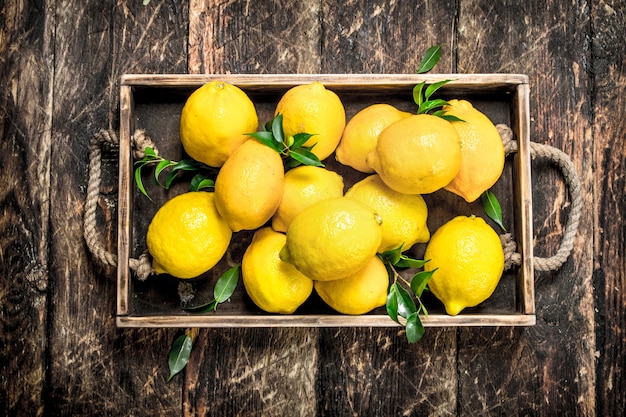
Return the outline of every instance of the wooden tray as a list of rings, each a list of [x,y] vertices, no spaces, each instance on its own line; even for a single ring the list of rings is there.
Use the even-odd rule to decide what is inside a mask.
[[[275,106],[283,93],[293,86],[318,80],[337,93],[344,103],[348,119],[361,109],[373,103],[385,102],[407,111],[416,111],[411,95],[414,85],[422,81],[430,83],[446,79],[454,80],[440,90],[440,97],[468,99],[495,123],[504,123],[512,127],[520,152],[508,157],[502,177],[492,189],[502,204],[505,227],[513,234],[522,257],[522,265],[505,272],[494,294],[482,304],[453,317],[446,314],[441,303],[428,293],[422,298],[430,314],[423,321],[425,326],[526,326],[535,324],[534,285],[532,258],[532,203],[529,146],[529,89],[527,76],[512,74],[373,75],[223,75],[124,75],[121,80],[118,243],[117,304],[117,326],[122,327],[313,327],[398,326],[387,316],[384,306],[362,317],[341,315],[328,308],[315,294],[293,315],[280,315],[264,313],[249,300],[240,280],[236,291],[228,302],[219,305],[217,311],[205,314],[188,313],[181,308],[177,292],[178,280],[165,276],[153,276],[142,282],[136,279],[128,267],[130,258],[137,258],[145,249],[145,236],[148,224],[159,206],[174,195],[188,190],[188,185],[180,183],[167,192],[152,185],[148,176],[144,183],[155,204],[139,193],[135,184],[130,138],[135,129],[145,129],[165,158],[175,160],[185,159],[178,135],[179,116],[186,99],[192,91],[208,81],[217,79],[234,84],[246,91],[257,107],[260,125],[271,119]],[[424,197],[429,209],[428,225],[432,234],[444,222],[459,214],[476,214],[488,220],[479,202],[470,204],[451,193],[442,190]],[[253,232],[234,233],[228,254],[210,271],[202,277],[191,281],[196,289],[195,304],[211,301],[214,282],[227,268],[240,261]],[[338,164],[332,156],[325,161],[326,166],[342,174],[347,188],[365,175]],[[424,244],[413,247],[411,255],[420,258],[425,248]],[[497,226],[491,223],[495,230],[501,232]]]

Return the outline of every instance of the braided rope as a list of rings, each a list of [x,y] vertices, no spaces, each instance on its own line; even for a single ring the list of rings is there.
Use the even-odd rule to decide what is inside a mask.
[[[99,260],[102,265],[115,267],[117,264],[117,257],[108,251],[101,242],[99,234],[96,228],[96,210],[99,197],[101,178],[101,145],[107,143],[114,146],[119,146],[119,141],[115,132],[111,130],[101,130],[95,134],[90,142],[89,163],[89,175],[84,218],[84,229],[83,234],[88,247],[95,258]]]
[[[97,227],[96,211],[100,193],[101,175],[101,147],[105,144],[115,147],[119,146],[119,138],[114,130],[101,130],[92,137],[90,142],[88,183],[86,199],[83,232],[84,238],[89,249],[93,256],[104,266],[117,267],[117,256],[108,251],[102,242]],[[143,130],[137,130],[131,138],[135,158],[141,159],[145,154],[144,147],[152,147],[158,155],[158,152],[154,144]],[[154,272],[148,255],[144,253],[137,259],[129,259],[129,266],[136,274],[140,280],[144,280]]]
[[[546,160],[555,164],[560,170],[568,189],[571,201],[570,213],[563,233],[560,246],[555,255],[547,258],[534,257],[533,261],[535,271],[551,271],[558,270],[566,261],[571,253],[582,213],[582,198],[580,182],[573,164],[568,155],[556,148],[546,145],[530,142],[530,158]],[[505,266],[521,265],[521,255],[515,252],[514,242],[510,234],[500,236],[505,250]],[[518,143],[514,140],[511,129],[507,125],[500,124],[496,126],[502,138],[506,155],[513,153],[518,151]]]

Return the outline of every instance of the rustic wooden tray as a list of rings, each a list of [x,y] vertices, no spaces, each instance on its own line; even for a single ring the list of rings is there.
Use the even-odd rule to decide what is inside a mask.
[[[422,320],[425,326],[526,326],[535,324],[534,285],[532,258],[532,203],[529,140],[528,78],[524,75],[508,74],[376,75],[247,75],[223,74],[218,75],[124,75],[121,80],[118,245],[117,304],[117,326],[122,327],[315,327],[396,326],[382,307],[367,315],[347,316],[333,311],[314,295],[293,315],[264,314],[247,297],[241,281],[229,302],[220,304],[216,312],[204,314],[189,313],[182,309],[177,291],[178,280],[165,276],[153,276],[142,282],[135,278],[128,266],[130,258],[137,258],[145,249],[145,236],[148,224],[159,206],[171,197],[188,189],[186,184],[178,184],[168,191],[152,186],[148,177],[144,183],[155,203],[142,196],[135,185],[130,137],[136,129],[145,129],[165,158],[179,160],[185,157],[178,137],[179,115],[186,99],[193,90],[208,81],[218,79],[234,84],[246,91],[256,105],[261,125],[271,119],[276,104],[283,93],[292,86],[319,80],[339,95],[345,106],[348,119],[363,107],[378,102],[390,103],[406,111],[415,111],[412,95],[413,86],[422,81],[430,83],[446,79],[454,80],[439,90],[443,98],[466,98],[495,122],[510,125],[520,150],[508,158],[502,177],[492,189],[502,205],[506,230],[513,233],[523,264],[504,273],[496,291],[487,301],[454,317],[446,315],[442,304],[428,293],[422,298],[430,314]],[[442,190],[424,197],[429,209],[428,225],[432,234],[444,222],[459,214],[475,214],[487,219],[479,202],[470,204],[449,192]],[[193,304],[201,304],[212,300],[212,288],[217,279],[227,268],[240,261],[253,232],[235,233],[229,251],[218,265],[202,277],[192,280],[196,293]],[[342,175],[347,188],[365,175],[341,165],[331,156],[324,164]],[[426,245],[416,245],[412,250],[412,256],[421,257]]]

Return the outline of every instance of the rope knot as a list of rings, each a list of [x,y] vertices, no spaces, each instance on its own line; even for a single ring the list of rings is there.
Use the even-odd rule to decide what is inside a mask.
[[[140,255],[138,259],[129,258],[129,267],[135,272],[137,279],[141,281],[145,281],[149,276],[155,273],[154,269],[152,267],[150,258],[149,253],[145,252]]]
[[[134,158],[138,160],[144,158],[146,155],[144,150],[148,147],[152,148],[157,156],[160,154],[153,141],[146,135],[145,130],[141,129],[137,129],[134,133],[131,138],[133,149],[133,154]]]
[[[508,125],[504,124],[496,124],[496,128],[501,137],[505,152],[505,155],[509,155],[512,153],[517,152],[518,147],[517,142],[513,138],[513,133],[511,129]]]
[[[522,259],[521,254],[516,252],[516,243],[513,238],[511,233],[506,233],[499,236],[503,248],[504,254],[504,271],[508,270],[514,265],[521,266]]]

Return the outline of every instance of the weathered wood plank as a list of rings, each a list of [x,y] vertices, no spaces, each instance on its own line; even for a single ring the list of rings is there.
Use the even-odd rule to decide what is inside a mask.
[[[626,188],[626,128],[621,115],[626,105],[626,69],[623,64],[626,53],[626,41],[624,29],[626,25],[626,4],[622,2],[600,1],[592,4],[593,50],[593,72],[595,79],[593,142],[595,175],[593,180],[595,229],[594,234],[594,272],[595,296],[598,322],[597,333],[597,415],[624,415],[626,411],[626,397],[624,393],[626,386],[626,346],[624,332],[626,325],[626,237],[624,221],[626,214],[626,200],[623,195]]]
[[[403,331],[388,329],[320,329],[319,397],[318,415],[455,415],[457,406],[456,335],[455,329],[427,328],[425,337],[415,345],[409,344]],[[426,49],[434,44],[451,45],[455,38],[455,2],[389,2],[369,1],[322,2],[322,73],[415,73]],[[445,73],[451,70],[453,55],[448,45],[434,72]]]
[[[49,237],[48,217],[49,209],[51,126],[50,110],[51,106],[52,78],[47,64],[53,57],[51,35],[54,16],[40,3],[17,1],[2,6],[0,22],[0,84],[3,88],[0,97],[0,169],[3,181],[0,191],[0,295],[0,405],[0,415],[28,414],[34,416],[43,414],[45,409],[45,372],[49,263],[47,244]]]
[[[507,329],[461,330],[459,342],[459,415],[492,415],[515,414],[548,415],[560,414],[591,415],[595,414],[594,331],[594,317],[592,293],[592,213],[585,210],[571,258],[557,273],[537,273],[536,290],[537,324],[535,328]],[[559,148],[571,156],[581,178],[585,205],[591,204],[592,164],[590,78],[586,66],[591,58],[589,50],[589,6],[559,2],[491,3],[480,1],[462,1],[459,16],[458,72],[516,72],[529,74],[531,95],[531,140]],[[569,199],[561,178],[549,164],[533,163],[533,198],[536,256],[549,256],[555,253],[568,211]]]
[[[285,328],[248,330],[234,329],[203,329],[196,340],[185,377],[183,415],[233,416],[310,416],[315,415],[317,390],[317,331]]]
[[[185,374],[184,415],[261,415],[274,416],[297,415],[306,416],[315,415],[317,380],[318,333],[316,329],[219,329],[200,332]],[[229,2],[191,0],[189,12],[189,73],[319,73],[319,3],[293,1],[283,2],[273,1],[252,3],[238,0]]]
[[[187,7],[177,1],[153,2],[144,7],[140,1],[76,2],[50,2],[51,12],[56,18],[54,29],[54,88],[50,202],[52,278],[49,368],[46,413],[52,415],[173,415],[181,411],[181,384],[167,384],[167,355],[174,332],[170,330],[142,330],[118,331],[115,326],[115,298],[114,271],[99,270],[87,252],[82,236],[82,220],[87,178],[88,148],[91,135],[101,128],[118,126],[119,79],[123,72],[185,72]],[[115,248],[115,225],[117,177],[115,152],[107,152],[103,166],[109,167],[102,184],[101,209],[110,222],[101,228],[111,251]]]
[[[321,12],[321,21],[323,37],[321,47],[321,73],[394,73],[415,74],[424,53],[432,45],[441,45],[445,48],[440,60],[432,73],[453,73],[453,68],[456,31],[455,24],[456,2],[448,0],[433,2],[390,2],[375,0],[350,0],[341,2],[322,1]]]
[[[320,68],[320,54],[319,43],[321,27],[319,20],[320,6],[319,1],[310,1],[304,2],[295,0],[281,1],[273,0],[260,2],[238,1],[222,2],[218,0],[190,0],[189,50],[189,72],[213,74],[226,73],[318,73]]]

